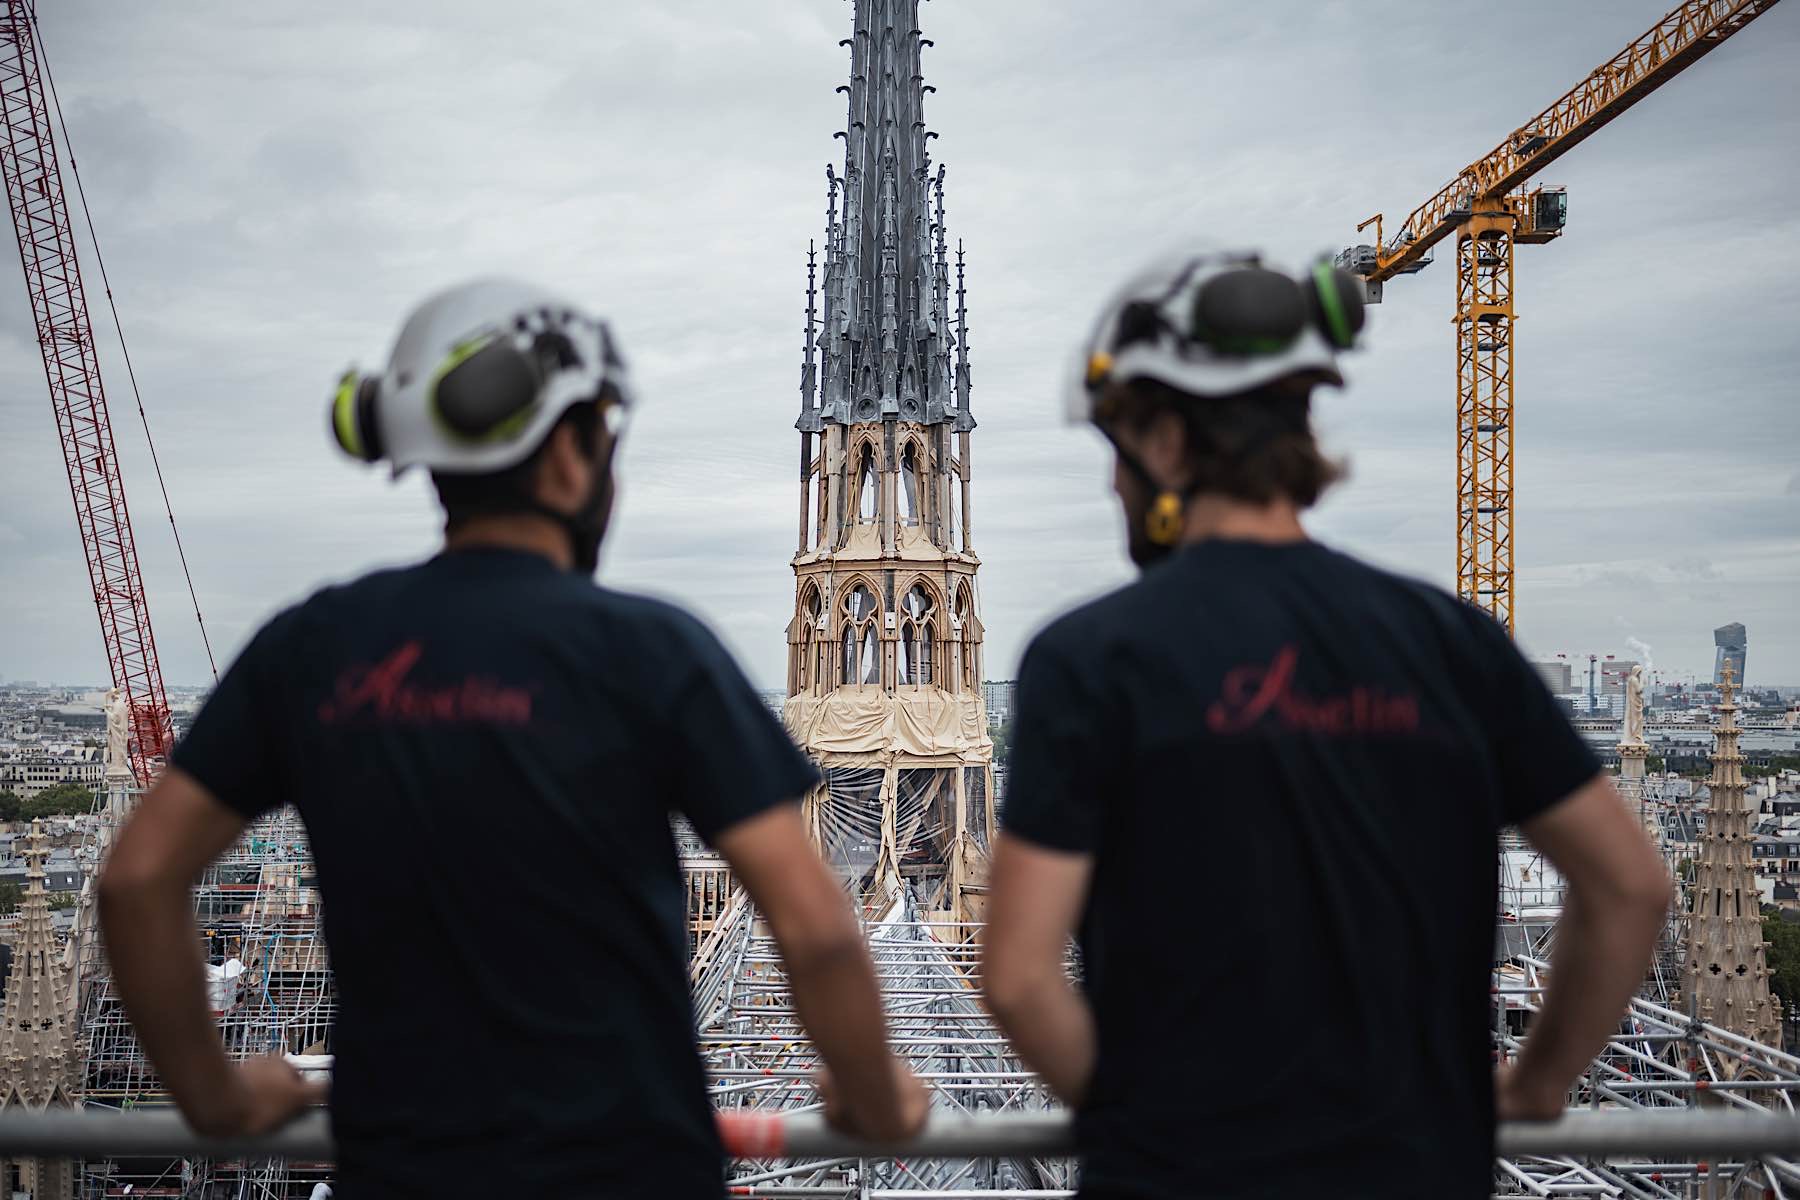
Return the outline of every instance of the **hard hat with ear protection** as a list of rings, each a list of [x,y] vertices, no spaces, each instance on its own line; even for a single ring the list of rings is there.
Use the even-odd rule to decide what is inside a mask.
[[[1305,393],[1313,383],[1343,384],[1336,353],[1353,347],[1366,319],[1360,283],[1348,273],[1321,259],[1304,273],[1291,274],[1266,266],[1255,253],[1206,251],[1166,256],[1135,274],[1110,298],[1065,382],[1065,407],[1070,420],[1095,423],[1113,444],[1120,462],[1144,484],[1154,498],[1145,517],[1146,534],[1154,545],[1171,547],[1182,535],[1186,505],[1202,486],[1199,480],[1177,488],[1155,478],[1112,428],[1109,406],[1120,395],[1113,385],[1143,379],[1156,381],[1196,404],[1269,390],[1271,415],[1291,413],[1293,390],[1269,388],[1286,380],[1302,386],[1297,420],[1305,422]]]
[[[1239,395],[1284,378],[1301,377],[1342,385],[1335,354],[1353,346],[1366,318],[1361,288],[1352,276],[1322,259],[1306,272],[1293,275],[1265,266],[1257,254],[1245,252],[1199,252],[1165,257],[1133,275],[1108,301],[1065,384],[1065,407],[1071,420],[1094,421],[1107,384],[1145,377],[1199,398]]]
[[[390,462],[396,474],[414,465],[451,474],[493,474],[521,463],[536,450],[565,411],[585,401],[597,404],[616,433],[634,398],[625,365],[608,325],[541,287],[507,279],[488,278],[464,283],[428,298],[405,320],[384,373],[367,376],[351,370],[342,375],[329,410],[330,426],[339,448],[363,462]]]

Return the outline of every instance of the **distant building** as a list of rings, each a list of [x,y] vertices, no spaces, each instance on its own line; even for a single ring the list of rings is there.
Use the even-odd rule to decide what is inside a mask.
[[[1745,678],[1745,665],[1747,645],[1746,627],[1740,623],[1731,623],[1714,629],[1715,653],[1715,670],[1713,680],[1715,686],[1722,680],[1726,666],[1730,665],[1736,683],[1741,687]]]
[[[67,851],[48,856],[42,868],[42,879],[45,890],[55,893],[80,892],[84,876],[81,866]],[[28,858],[23,855],[10,855],[0,860],[0,884],[14,884],[23,888],[28,883]]]
[[[1014,699],[1016,692],[1016,680],[985,681],[980,685],[987,714],[987,724],[991,729],[1010,722],[1014,708]]]
[[[59,757],[40,755],[0,761],[0,791],[10,791],[24,799],[30,799],[45,790],[60,783],[71,782],[94,788],[103,780],[104,764],[95,753],[87,752],[79,756]]]
[[[1607,659],[1601,664],[1600,685],[1600,695],[1604,697],[1609,696],[1624,697],[1626,681],[1632,669],[1639,665],[1636,661],[1628,660]],[[1614,710],[1622,710],[1622,705],[1613,705]]]
[[[105,726],[105,712],[98,704],[81,702],[42,706],[38,709],[37,716],[43,723],[75,731],[102,730]]]
[[[1553,695],[1562,696],[1572,693],[1574,689],[1572,666],[1566,661],[1544,661],[1532,663],[1533,667],[1538,671],[1548,689]]]
[[[1757,837],[1752,846],[1753,863],[1759,877],[1775,879],[1777,886],[1774,898],[1777,903],[1795,904],[1793,897],[1795,886],[1800,884],[1800,839],[1792,836],[1766,835]],[[1782,895],[1784,888],[1788,895]]]

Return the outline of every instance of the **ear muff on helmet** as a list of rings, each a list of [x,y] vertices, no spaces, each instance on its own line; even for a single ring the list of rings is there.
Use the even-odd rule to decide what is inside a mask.
[[[477,442],[504,440],[513,436],[529,422],[538,405],[545,381],[558,371],[579,364],[580,358],[569,336],[553,329],[537,332],[527,350],[521,350],[510,335],[488,335],[457,346],[436,376],[430,395],[435,418],[445,430],[461,440]]]
[[[516,348],[509,336],[489,335],[457,345],[437,372],[429,392],[432,414],[442,428],[461,441],[479,442],[502,440],[527,423],[536,404],[543,376],[536,363]]]
[[[1279,353],[1293,343],[1307,323],[1309,308],[1299,286],[1285,274],[1258,266],[1247,266],[1219,274],[1205,281],[1195,292],[1192,310],[1192,337],[1223,354],[1244,355]]]
[[[1234,355],[1276,354],[1286,350],[1310,323],[1335,349],[1350,349],[1366,318],[1360,288],[1347,273],[1321,260],[1304,280],[1296,281],[1285,274],[1258,266],[1245,266],[1208,278],[1195,292],[1192,304],[1192,337],[1220,353]]]
[[[379,393],[379,378],[371,376],[361,376],[352,369],[343,375],[333,399],[330,413],[332,430],[338,445],[350,456],[364,462],[374,463],[382,457],[383,447],[376,411]]]

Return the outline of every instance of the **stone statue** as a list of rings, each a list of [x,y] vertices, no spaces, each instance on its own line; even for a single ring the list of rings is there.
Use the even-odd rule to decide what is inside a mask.
[[[118,687],[108,689],[105,705],[106,730],[105,762],[107,775],[129,775],[131,771],[128,754],[129,728],[128,703]]]
[[[1627,677],[1623,743],[1630,745],[1645,745],[1645,718],[1644,675],[1642,665],[1634,665]]]

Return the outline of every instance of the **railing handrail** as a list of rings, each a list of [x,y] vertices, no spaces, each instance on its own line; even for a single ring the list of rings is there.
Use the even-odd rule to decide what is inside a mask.
[[[174,1109],[125,1112],[68,1109],[35,1111],[0,1111],[0,1157],[92,1158],[157,1156],[284,1158],[311,1161],[333,1161],[336,1153],[325,1111],[310,1111],[280,1131],[253,1138],[215,1139],[196,1136]],[[796,1157],[911,1157],[966,1158],[1062,1155],[1073,1153],[1073,1132],[1067,1112],[958,1114],[933,1112],[924,1133],[904,1143],[882,1144],[859,1141],[827,1126],[820,1114],[735,1111],[718,1114],[727,1152],[738,1158],[764,1159]],[[1686,1110],[1659,1113],[1570,1111],[1554,1122],[1503,1124],[1497,1132],[1497,1151],[1505,1157],[1653,1157],[1661,1161],[1720,1156],[1800,1155],[1800,1117]]]

